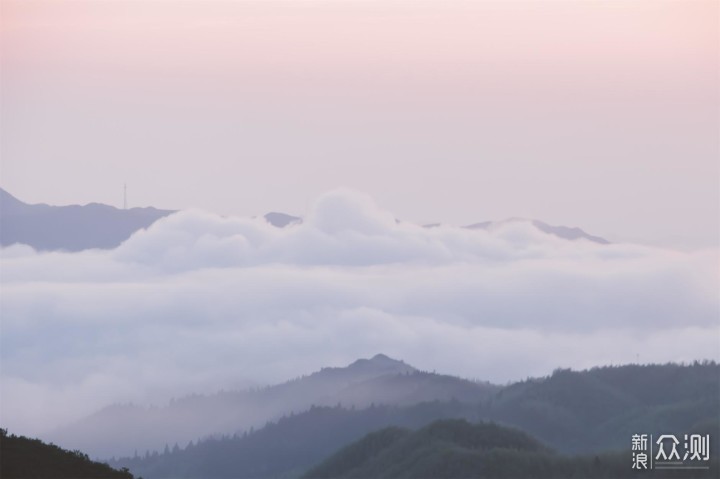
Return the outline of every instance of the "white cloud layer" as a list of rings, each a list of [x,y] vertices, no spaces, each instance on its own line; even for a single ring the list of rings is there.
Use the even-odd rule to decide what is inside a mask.
[[[184,211],[161,220],[145,231],[138,232],[116,250],[75,253],[37,253],[25,245],[2,249],[0,424],[17,432],[37,434],[116,401],[162,402],[175,395],[237,387],[251,382],[274,383],[330,365],[341,365],[382,351],[420,368],[500,382],[549,373],[555,367],[587,367],[612,363],[682,361],[719,357],[718,250],[678,252],[627,244],[600,245],[584,241],[571,242],[545,234],[526,223],[511,223],[486,231],[444,226],[429,229],[398,222],[366,196],[341,190],[326,194],[313,205],[302,224],[278,230],[260,219],[226,218],[199,211]]]

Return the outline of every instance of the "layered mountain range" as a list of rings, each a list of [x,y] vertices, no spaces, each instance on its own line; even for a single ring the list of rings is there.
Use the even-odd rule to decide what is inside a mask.
[[[97,458],[126,457],[110,464],[116,467],[126,467],[146,478],[177,477],[178,468],[191,467],[195,472],[187,477],[226,477],[215,468],[224,463],[241,477],[276,477],[299,473],[365,434],[390,426],[415,429],[440,419],[488,420],[520,428],[555,449],[569,453],[584,453],[621,448],[637,430],[658,435],[666,431],[717,430],[720,365],[710,362],[687,365],[632,365],[600,368],[584,371],[558,370],[550,376],[501,386],[418,370],[403,362],[380,354],[368,359],[360,359],[345,367],[325,368],[312,374],[277,385],[254,389],[186,396],[159,407],[114,404],[44,437],[66,448],[82,450]]]
[[[482,401],[498,391],[500,387],[485,383],[478,383],[454,377],[419,371],[403,362],[379,354],[369,359],[360,359],[345,367],[323,369],[310,375],[276,385],[258,389],[221,392],[209,395],[192,395],[173,400],[163,407],[146,407],[129,404],[111,405],[81,420],[55,431],[49,437],[63,446],[85,451],[96,457],[105,457],[130,454],[136,450],[158,450],[167,444],[187,444],[190,440],[221,434],[231,434],[260,427],[285,415],[304,412],[313,406],[338,406],[360,409],[376,404],[410,405],[428,401],[447,401],[453,398],[470,402]],[[110,436],[106,431],[114,431]]]
[[[291,395],[295,387],[336,384],[349,379],[354,385],[340,389],[367,400],[326,406],[311,405],[307,410],[286,413],[260,427],[240,428],[235,433],[217,434],[183,444],[170,442],[161,449],[140,449],[126,457],[110,460],[111,467],[126,468],[145,479],[196,478],[230,478],[311,477],[486,477],[499,477],[494,468],[513,465],[515,460],[504,456],[493,462],[492,471],[483,469],[486,451],[506,449],[505,439],[544,457],[521,456],[515,459],[531,463],[514,477],[618,477],[617,470],[629,470],[629,447],[632,434],[709,434],[713,437],[718,433],[720,368],[714,361],[684,365],[636,365],[596,368],[584,371],[556,370],[551,376],[523,381],[502,387],[420,372],[381,355],[369,360],[361,360],[346,368],[328,369],[265,391]],[[626,455],[613,456],[613,464],[625,466],[598,474],[586,474],[585,467],[596,467],[595,457],[607,451],[619,451]],[[444,469],[447,447],[472,461],[456,474]],[[537,476],[533,467],[540,464],[564,473]],[[551,450],[564,454],[589,454],[589,459],[568,460],[559,458]],[[141,443],[146,430],[131,422],[136,443]],[[117,422],[108,425],[101,437],[113,436],[122,426]],[[471,426],[457,420],[475,424],[491,422],[501,426]],[[229,415],[224,430],[230,429],[235,418]],[[520,429],[535,440],[506,428]],[[720,454],[715,444],[712,454]],[[407,473],[392,468],[395,464]]]

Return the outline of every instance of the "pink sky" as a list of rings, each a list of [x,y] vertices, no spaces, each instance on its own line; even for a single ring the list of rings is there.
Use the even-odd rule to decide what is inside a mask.
[[[718,243],[718,4],[710,1],[479,1],[475,2],[407,1],[63,1],[2,1],[2,186],[26,201],[55,203],[118,202],[122,183],[130,183],[132,204],[179,208],[197,206],[227,214],[260,214],[272,208],[302,214],[309,200],[332,187],[347,186],[368,192],[399,216],[417,221],[467,222],[525,215],[560,223],[577,224],[611,237],[686,246]]]

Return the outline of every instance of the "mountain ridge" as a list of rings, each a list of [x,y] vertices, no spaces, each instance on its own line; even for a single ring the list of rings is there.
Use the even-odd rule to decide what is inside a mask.
[[[576,227],[559,226],[551,225],[539,220],[515,217],[500,221],[488,221],[470,224],[462,227],[467,229],[476,230],[489,230],[509,224],[518,223],[526,223],[530,224],[539,230],[547,234],[571,241],[575,241],[581,239],[604,245],[610,244],[610,241],[598,236],[588,234],[580,228]]]
[[[418,430],[391,427],[376,431],[343,448],[305,473],[300,479],[419,478],[448,479],[457,478],[494,479],[502,478],[523,479],[607,479],[636,478],[643,473],[631,467],[633,458],[630,450],[623,448],[601,453],[569,456],[557,453],[523,431],[493,423],[481,422],[472,423],[462,419],[445,419],[436,421]],[[650,475],[665,478],[687,477],[708,479],[717,477],[718,459],[714,458],[693,470],[654,469]]]
[[[203,437],[234,432],[260,426],[285,414],[304,412],[312,406],[336,406],[363,408],[375,404],[395,404],[406,405],[435,400],[448,400],[453,397],[474,401],[486,398],[496,390],[497,386],[431,373],[422,372],[403,362],[380,354],[368,359],[360,359],[347,366],[323,368],[311,374],[271,386],[249,390],[225,391],[210,395],[189,395],[173,400],[163,407],[146,407],[130,404],[108,406],[73,423],[57,429],[49,435],[52,440],[73,449],[80,449],[98,457],[107,457],[127,454],[134,449],[160,449],[164,444],[175,442],[183,443]],[[115,430],[113,437],[104,437],[103,431]]]
[[[111,249],[115,248],[137,231],[148,227],[156,221],[175,212],[174,210],[161,210],[153,207],[122,209],[100,203],[89,203],[85,205],[52,206],[43,203],[37,204],[26,204],[0,187],[0,246],[10,246],[14,244],[26,244],[39,251],[64,251],[75,252],[91,249]]]
[[[64,251],[75,252],[90,249],[111,249],[115,248],[137,231],[148,227],[158,220],[177,212],[179,210],[165,210],[152,207],[121,209],[108,205],[94,202],[83,205],[54,206],[42,203],[36,204],[25,203],[0,187],[0,246],[9,246],[15,244],[26,244],[39,251]],[[490,230],[506,224],[517,222],[526,222],[542,232],[570,241],[585,240],[604,245],[611,243],[602,237],[591,235],[577,227],[553,226],[541,221],[519,218],[512,218],[502,221],[489,221],[470,224],[462,227],[471,230]],[[280,212],[270,212],[262,216],[267,223],[279,229],[303,223],[303,218]],[[424,227],[438,227],[438,223]]]

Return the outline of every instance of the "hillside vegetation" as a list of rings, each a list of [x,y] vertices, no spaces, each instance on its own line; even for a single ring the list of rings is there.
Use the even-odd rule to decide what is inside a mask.
[[[594,456],[609,451],[628,451],[632,434],[681,434],[697,432],[719,437],[720,397],[720,367],[715,363],[697,363],[685,366],[672,364],[664,365],[608,367],[578,372],[559,370],[547,378],[528,380],[508,386],[480,401],[457,400],[440,400],[411,405],[372,405],[366,408],[314,407],[303,413],[288,415],[263,427],[229,436],[209,438],[185,447],[167,447],[164,452],[148,452],[110,462],[117,467],[125,467],[146,479],[195,478],[226,478],[297,477],[344,446],[360,439],[367,434],[389,427],[417,430],[437,420],[462,419],[472,422],[489,421],[519,429],[562,454],[582,454]],[[395,376],[400,383],[417,384],[413,376],[423,377],[421,372]],[[382,379],[392,383],[393,375]],[[712,457],[720,456],[718,449]]]
[[[2,429],[0,433],[0,476],[4,479],[133,479],[133,475],[126,471],[115,470],[106,464],[91,461],[88,456],[79,451],[68,451],[54,445],[45,443],[37,439],[32,439],[22,436],[8,435],[6,430]]]
[[[415,432],[396,428],[388,428],[371,434],[343,449],[304,475],[302,479],[424,478],[527,479],[566,479],[576,478],[597,479],[616,479],[639,477],[641,473],[632,469],[630,452],[571,457],[556,454],[523,432],[489,423],[471,424],[463,420],[445,420],[435,422]],[[713,461],[709,470],[663,470],[643,471],[655,477],[717,478],[717,461]]]

